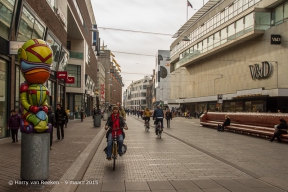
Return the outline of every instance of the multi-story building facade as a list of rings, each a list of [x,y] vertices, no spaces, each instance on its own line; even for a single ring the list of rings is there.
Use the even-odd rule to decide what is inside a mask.
[[[1,13],[0,22],[0,84],[1,88],[0,93],[0,138],[5,137],[9,135],[6,128],[7,120],[10,114],[11,109],[19,109],[19,88],[24,79],[21,73],[18,61],[16,56],[18,48],[22,46],[24,42],[30,39],[42,39],[49,43],[53,52],[53,60],[50,77],[46,84],[45,84],[49,91],[48,104],[55,110],[58,103],[73,112],[79,102],[85,108],[88,115],[93,101],[93,85],[98,75],[93,71],[97,71],[97,65],[96,56],[89,53],[94,53],[92,50],[92,32],[88,30],[92,28],[92,24],[96,24],[90,0],[81,1],[77,0],[6,0],[2,0],[0,4]],[[69,75],[74,76],[76,87],[71,87],[67,88],[65,81],[57,78],[57,71],[68,71]],[[76,71],[71,65],[79,66]],[[79,101],[75,96],[81,95]]]
[[[19,85],[25,81],[21,73],[18,61],[16,56],[18,48],[22,46],[24,42],[30,39],[42,39],[48,42],[51,46],[54,56],[51,75],[46,85],[50,93],[48,100],[49,105],[55,106],[56,103],[60,103],[64,104],[65,98],[64,91],[65,93],[64,82],[56,79],[56,72],[63,70],[67,63],[66,59],[68,54],[66,47],[67,39],[67,26],[68,26],[66,14],[67,10],[67,1],[48,1],[43,0],[39,1],[31,0],[16,1],[8,0],[0,1],[1,16],[0,21],[0,41],[1,45],[0,54],[0,83],[1,87],[0,94],[0,137],[6,137],[8,134],[6,127],[8,117],[11,109],[19,110]]]
[[[147,99],[147,97],[146,99],[147,93],[147,88],[149,85],[149,81],[151,80],[149,76],[144,76],[144,78],[131,83],[127,88],[125,92],[126,92],[126,104],[125,102],[126,109],[131,109],[142,110],[149,106],[147,106]]]
[[[154,92],[155,88],[155,84],[152,82],[154,82],[155,70],[154,68],[153,70],[153,74],[151,75],[151,79],[149,79],[149,85],[147,86],[146,97],[146,103],[148,108],[150,109],[154,109],[153,104],[153,98],[155,98],[154,94],[155,90]]]
[[[97,74],[98,80],[97,78],[96,90],[97,94],[99,97],[99,105],[101,106],[105,106],[105,86],[106,88],[105,81],[105,76],[106,74],[105,69],[102,64],[101,62],[96,63],[98,64]]]
[[[170,51],[166,50],[158,50],[157,56],[158,55],[155,66],[155,68],[156,74],[155,72],[156,78],[155,84],[156,98],[156,103],[155,101],[154,105],[160,104],[163,106],[164,104],[168,104],[168,99],[170,95],[170,83],[169,79],[170,67],[170,62],[169,60],[170,56]]]
[[[114,105],[118,102],[122,103],[122,88],[124,85],[122,81],[122,78],[120,74],[121,72],[120,66],[114,58],[115,57],[111,51],[107,49],[104,49],[104,45],[103,48],[100,53],[98,57],[99,63],[100,61],[105,70],[105,97],[105,105],[101,108],[106,108],[110,105]]]
[[[88,116],[92,113],[93,108],[95,107],[96,101],[96,92],[95,94],[97,79],[97,62],[96,55],[92,46],[93,46],[92,36],[94,32],[90,31],[96,24],[92,7],[90,0],[80,1],[72,0],[68,0],[68,6],[67,15],[69,23],[68,24],[67,49],[69,50],[70,56],[68,60],[67,71],[69,76],[74,76],[75,80],[75,84],[68,84],[66,89],[67,93],[67,108],[69,108],[72,113],[74,113],[76,118],[80,118],[80,111],[82,107]]]
[[[181,27],[175,35],[177,38],[171,45],[171,98],[168,102],[181,104],[182,109],[187,109],[191,112],[196,111],[254,111],[275,112],[279,109],[283,112],[288,112],[288,86],[287,82],[288,60],[288,56],[286,52],[288,33],[287,34],[288,25],[286,21],[288,14],[288,1],[266,0],[225,0],[220,1],[210,0],[193,16]],[[191,39],[189,41],[182,41],[183,37]]]

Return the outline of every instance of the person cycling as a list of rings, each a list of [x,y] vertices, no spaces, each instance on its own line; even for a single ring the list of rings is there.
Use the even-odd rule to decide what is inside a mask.
[[[118,112],[119,109],[118,106],[113,106],[112,108],[112,112],[111,116],[109,116],[105,126],[105,130],[109,129],[106,134],[107,142],[107,159],[110,160],[111,160],[112,150],[112,146],[114,134],[115,132],[114,133],[115,128],[117,130],[116,135],[117,135],[118,147],[118,152],[119,156],[122,156],[123,154],[122,150],[123,142],[125,138],[125,134],[123,129],[123,127],[126,131],[128,128],[123,118]],[[113,136],[112,134],[113,132]]]
[[[157,125],[159,120],[161,123],[162,128],[164,128],[163,125],[164,112],[163,111],[160,107],[160,105],[158,105],[156,110],[154,110],[153,116],[153,120],[155,120],[156,118],[155,124],[156,126]],[[158,133],[155,125],[155,130],[156,135],[158,135]]]
[[[148,124],[149,125],[151,114],[150,110],[147,108],[146,108],[144,112],[144,118],[145,122],[144,120],[144,124],[145,126],[147,122]]]

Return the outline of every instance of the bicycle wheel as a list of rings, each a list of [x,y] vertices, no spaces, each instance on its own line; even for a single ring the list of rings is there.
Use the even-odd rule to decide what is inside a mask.
[[[113,154],[112,152],[113,158],[113,171],[114,171],[116,166],[117,152],[117,144],[113,143],[113,151],[112,149]]]
[[[161,122],[158,122],[157,128],[158,130],[158,138],[161,138],[162,131],[161,130],[161,126],[162,128]]]

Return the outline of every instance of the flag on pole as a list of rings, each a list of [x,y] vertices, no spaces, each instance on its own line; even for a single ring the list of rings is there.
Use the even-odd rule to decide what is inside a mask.
[[[187,4],[188,8],[190,6],[193,10],[193,7],[191,3],[190,4],[189,0],[187,0]]]

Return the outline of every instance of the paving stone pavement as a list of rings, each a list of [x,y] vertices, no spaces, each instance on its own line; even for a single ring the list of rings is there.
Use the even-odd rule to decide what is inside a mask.
[[[58,142],[54,142],[50,157],[50,180],[60,182],[55,185],[7,185],[9,180],[15,181],[20,180],[20,143],[12,144],[9,139],[0,139],[1,152],[0,191],[49,191],[58,192],[71,191],[83,192],[96,191],[102,192],[107,191],[114,192],[135,191],[139,192],[143,191],[164,192],[176,191],[181,192],[187,191],[204,192],[246,191],[273,192],[288,191],[287,177],[288,171],[285,162],[287,155],[287,144],[270,143],[265,140],[227,132],[219,133],[215,129],[204,128],[199,125],[199,119],[186,119],[178,117],[171,120],[171,129],[165,128],[162,139],[157,139],[153,129],[148,132],[144,131],[143,123],[139,119],[130,116],[126,119],[129,129],[126,133],[125,142],[128,146],[128,151],[123,157],[119,157],[116,162],[116,170],[112,171],[112,162],[107,161],[103,150],[106,145],[105,132],[103,128],[104,121],[101,128],[93,128],[91,117],[86,118],[82,124],[79,120],[71,121],[65,133],[65,140]]]
[[[219,133],[212,129],[203,128],[199,126],[199,120],[186,120],[182,118],[177,118],[173,122],[173,126],[169,129],[165,129],[162,139],[158,139],[155,134],[153,128],[148,132],[144,132],[144,127],[141,122],[140,126],[138,118],[127,118],[127,123],[130,129],[126,132],[126,137],[125,142],[128,146],[128,151],[124,156],[117,159],[116,164],[116,170],[112,172],[112,162],[106,160],[103,150],[106,145],[106,138],[101,143],[99,149],[96,153],[84,175],[83,180],[98,180],[97,186],[93,185],[79,185],[76,192],[87,191],[170,191],[268,191],[285,191],[278,188],[256,178],[254,173],[247,170],[227,161],[221,157],[223,152],[218,156],[205,150],[205,146],[201,146],[203,149],[188,143],[192,140],[197,137],[200,142],[204,140],[210,144],[206,137],[207,133],[202,133],[206,131],[212,134],[211,137],[219,136]],[[261,141],[256,138],[250,138],[254,146],[253,141]],[[232,133],[225,133],[220,136],[225,140],[224,134],[231,135]],[[228,153],[234,148],[226,147]],[[214,142],[213,149],[218,148]],[[233,134],[235,138],[239,137],[240,135]],[[194,136],[192,128],[197,132]],[[280,187],[285,188],[285,185]],[[225,144],[223,148],[225,151]]]
[[[65,137],[64,140],[56,141],[57,138],[56,133],[56,129],[53,130],[53,141],[52,150],[50,150],[50,165],[49,180],[58,182],[60,179],[73,163],[82,153],[87,146],[95,137],[99,132],[102,129],[93,127],[92,121],[92,117],[88,117],[82,122],[79,120],[70,120],[68,124],[68,128],[64,128],[64,133]],[[51,191],[54,185],[19,185],[21,184],[15,185],[15,182],[21,181],[20,175],[21,153],[21,138],[18,143],[11,143],[12,139],[10,138],[0,139],[0,147],[1,151],[0,162],[0,192],[18,192],[35,191],[39,192],[39,190],[44,191]],[[13,181],[13,185],[8,185],[8,181]],[[82,158],[83,162],[78,165],[82,165],[85,161],[85,158]],[[72,175],[77,175],[75,172],[75,174],[69,173]],[[93,152],[92,148],[89,152]]]

